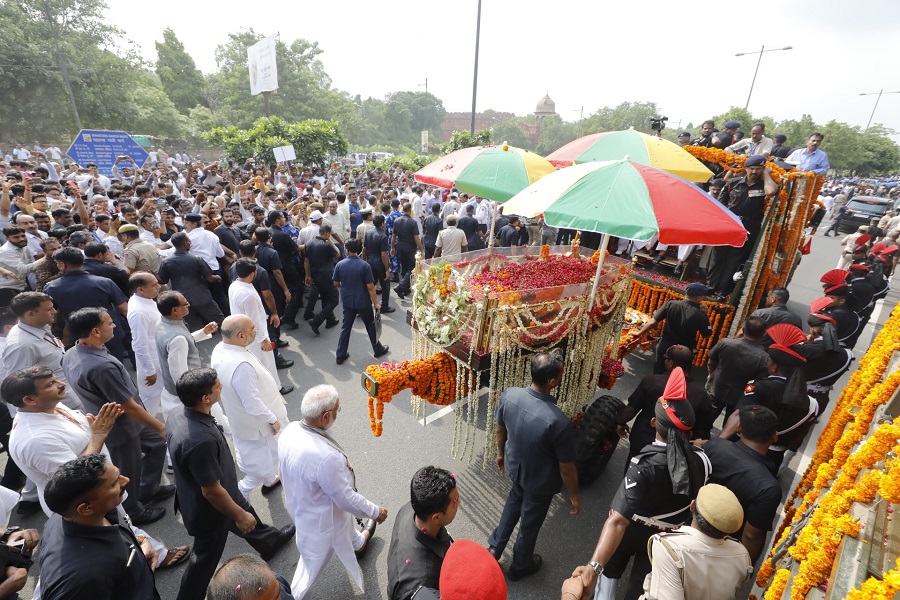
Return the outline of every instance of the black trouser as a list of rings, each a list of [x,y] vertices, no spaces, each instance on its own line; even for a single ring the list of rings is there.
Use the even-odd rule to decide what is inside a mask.
[[[291,295],[291,300],[285,303],[282,321],[291,322],[295,322],[297,314],[304,305],[303,298],[304,284],[302,279],[295,269],[284,269],[282,272],[287,286]],[[281,294],[282,302],[285,297]]]
[[[824,235],[828,236],[832,231],[839,235],[840,232],[839,227],[844,215],[840,213],[840,215],[835,216],[832,222],[829,227],[825,230]]]
[[[411,285],[410,281],[412,272],[415,267],[416,259],[416,247],[400,246],[398,243],[397,254],[399,258],[401,267],[400,276],[400,281],[395,289],[406,294],[411,292]]]
[[[389,306],[390,294],[390,286],[387,272],[381,259],[380,258],[376,261],[368,261],[368,263],[372,269],[374,278],[377,285],[381,287],[382,292],[381,307],[382,311]]]
[[[363,322],[374,352],[379,352],[383,347],[377,339],[376,331],[374,321],[374,309],[370,307],[363,309],[355,309],[344,306],[342,323],[336,353],[336,358],[342,358],[348,356],[349,338],[356,316],[359,316]]]
[[[337,321],[333,311],[339,305],[339,293],[332,280],[332,273],[324,271],[318,272],[314,271],[311,275],[313,282],[313,287],[310,291],[309,304],[306,314],[313,314],[314,307],[316,299],[321,299],[322,303],[322,309],[311,317],[313,325],[317,327],[325,322],[331,323]]]
[[[653,534],[661,532],[659,530],[631,521],[625,530],[623,538],[616,550],[605,566],[604,575],[611,579],[620,579],[632,557],[634,558],[625,595],[625,600],[637,600],[643,593],[643,582],[652,569],[652,565],[648,556],[647,547],[648,541]]]
[[[204,299],[197,301],[187,298],[190,304],[189,313],[185,320],[188,326],[192,331],[202,328],[207,324],[211,322],[215,322],[221,327],[225,317],[220,307],[212,298]]]
[[[434,243],[430,244],[424,244],[424,259],[428,260],[432,258],[434,254],[436,247]]]
[[[667,351],[671,346],[676,345],[674,341],[664,337],[662,337],[658,343],[656,353],[656,359],[653,372],[655,374],[662,374],[666,373],[665,362],[665,355]]]
[[[257,522],[256,529],[246,534],[240,533],[234,521],[229,520],[217,529],[195,535],[193,542],[193,553],[183,574],[177,600],[204,600],[208,586],[216,570],[225,548],[229,531],[243,538],[259,553],[264,554],[273,551],[278,540],[279,530],[263,523],[253,508],[242,496],[235,500],[244,510],[253,514]]]
[[[212,273],[220,277],[222,281],[216,282],[209,282],[208,285],[213,299],[218,306],[222,313],[226,316],[230,315],[230,308],[227,293],[227,277],[222,270],[216,270]]]
[[[531,566],[537,539],[540,530],[553,499],[553,496],[534,496],[529,494],[519,485],[513,481],[499,524],[488,539],[488,544],[497,549],[498,556],[504,550],[515,526],[521,519],[519,530],[514,546],[514,553],[510,570],[523,571]]]
[[[111,462],[119,468],[122,474],[130,479],[126,489],[128,496],[123,503],[126,512],[133,518],[141,514],[146,508],[143,503],[155,494],[158,490],[166,456],[166,444],[164,439],[155,431],[147,427],[142,427],[138,437],[127,440],[123,443],[108,447]]]

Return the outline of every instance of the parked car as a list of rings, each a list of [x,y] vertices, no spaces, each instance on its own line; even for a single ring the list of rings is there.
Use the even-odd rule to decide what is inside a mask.
[[[872,219],[879,220],[888,210],[892,208],[893,201],[887,198],[882,198],[870,196],[864,196],[856,195],[847,203],[847,210],[840,223],[839,232],[852,232],[857,230],[861,225],[868,226]]]

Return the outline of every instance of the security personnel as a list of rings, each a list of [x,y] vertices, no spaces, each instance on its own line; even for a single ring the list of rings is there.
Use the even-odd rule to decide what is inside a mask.
[[[824,295],[833,301],[823,310],[835,319],[835,326],[839,341],[844,346],[852,349],[849,342],[859,327],[860,318],[848,305],[848,300],[850,296],[850,288],[844,281],[844,271],[835,269],[825,274],[822,278]]]
[[[747,549],[754,564],[763,550],[768,533],[772,528],[782,497],[781,485],[773,472],[776,467],[768,457],[768,449],[777,439],[778,418],[773,411],[763,406],[751,405],[741,409],[739,414],[741,440],[732,441],[717,437],[706,441],[702,447],[712,464],[710,483],[724,485],[736,495],[743,509],[745,520],[742,526],[732,532]]]
[[[656,430],[656,439],[639,454],[631,459],[626,475],[613,500],[610,512],[590,561],[582,573],[585,586],[595,587],[595,600],[611,600],[615,598],[617,580],[621,578],[630,560],[634,557],[628,588],[625,596],[626,600],[636,600],[641,593],[644,579],[651,567],[646,551],[648,542],[654,534],[675,529],[688,521],[690,504],[710,473],[710,463],[702,450],[691,445],[685,436],[695,424],[694,410],[686,399],[687,393],[685,378],[681,368],[675,368],[655,409],[655,416],[652,422]]]
[[[709,439],[712,422],[712,402],[705,388],[703,379],[689,377],[694,354],[686,346],[676,345],[667,349],[665,358],[666,373],[658,375],[650,374],[644,377],[629,398],[628,404],[623,407],[617,419],[620,437],[628,436],[630,443],[628,460],[637,455],[655,439],[655,429],[651,423],[655,415],[655,407],[663,393],[671,372],[677,367],[684,371],[687,384],[687,398],[694,410],[696,423],[692,431],[693,439]],[[627,424],[632,419],[636,419],[630,429]],[[630,463],[626,462],[626,471]]]
[[[744,512],[736,495],[721,485],[709,484],[701,488],[695,501],[691,503],[692,523],[671,532],[654,535],[647,549],[653,568],[644,585],[644,600],[671,600],[689,598],[693,600],[708,600],[734,598],[753,572],[753,567],[746,548],[728,535],[738,530],[743,522]]]
[[[811,313],[807,320],[810,330],[807,342],[801,344],[799,351],[807,360],[804,370],[806,377],[807,393],[817,401],[819,408],[818,414],[822,416],[830,400],[829,393],[837,381],[849,368],[853,359],[852,351],[840,345],[835,328],[835,319],[822,310],[830,304],[830,298],[820,298],[812,303],[810,307]]]
[[[394,222],[391,238],[391,256],[398,256],[400,263],[400,281],[394,290],[401,299],[412,293],[410,278],[415,265],[416,250],[424,255],[425,251],[420,237],[419,220],[412,217],[412,204],[406,201],[403,205],[403,215]]]
[[[768,359],[765,346],[766,336],[766,323],[762,317],[752,316],[747,318],[743,326],[743,336],[736,338],[724,338],[719,340],[710,352],[708,362],[709,377],[708,381],[713,399],[714,421],[724,408],[726,420],[737,405],[743,394],[746,385],[751,381],[766,374]]]
[[[685,346],[693,351],[696,347],[698,333],[704,337],[711,335],[711,329],[708,317],[700,303],[709,290],[703,283],[694,282],[687,286],[685,300],[669,300],[655,312],[653,316],[635,335],[639,337],[659,323],[665,321],[662,335],[657,347],[654,374],[661,374],[665,372],[665,360],[666,350],[673,345],[680,345]]]
[[[746,175],[738,178],[729,178],[731,171],[726,176],[726,184],[719,196],[718,200],[740,218],[744,227],[748,232],[748,237],[742,247],[718,246],[713,249],[712,262],[709,273],[709,285],[721,297],[727,296],[734,287],[733,275],[744,261],[749,257],[761,228],[764,215],[766,198],[776,194],[779,188],[772,178],[766,166],[766,158],[762,156],[750,156],[745,163]]]
[[[319,328],[323,322],[328,329],[337,325],[338,321],[334,314],[334,309],[339,305],[339,294],[332,281],[332,276],[338,252],[331,242],[332,226],[324,222],[319,228],[319,235],[305,245],[304,252],[305,257],[306,285],[312,286],[304,316],[315,334],[319,335]],[[322,307],[318,314],[313,314],[316,299],[321,299]]]
[[[744,396],[738,404],[738,409],[752,405],[761,405],[771,409],[778,417],[778,442],[770,447],[769,454],[774,465],[780,465],[787,450],[796,451],[818,413],[818,403],[806,394],[805,376],[801,368],[807,361],[799,351],[799,344],[807,340],[801,329],[785,324],[780,324],[768,329],[766,333],[773,342],[767,350],[769,355],[768,376],[757,379],[747,385]],[[719,437],[729,438],[735,435],[739,428],[738,414],[734,413],[725,424]]]
[[[373,275],[376,282],[381,288],[381,313],[386,314],[394,312],[395,308],[389,306],[390,294],[390,271],[389,254],[390,246],[388,237],[384,231],[385,215],[376,215],[372,221],[373,225],[365,234],[362,240],[364,246],[361,258],[367,262],[372,269]]]
[[[849,272],[845,281],[850,287],[850,295],[847,303],[849,308],[859,316],[859,323],[856,330],[847,341],[847,347],[852,349],[868,323],[874,310],[876,289],[868,280],[869,269],[865,264],[858,263],[849,265]]]

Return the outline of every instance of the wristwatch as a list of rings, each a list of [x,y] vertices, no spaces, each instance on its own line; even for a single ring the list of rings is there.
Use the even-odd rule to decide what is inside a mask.
[[[604,567],[597,562],[593,560],[588,562],[588,566],[592,568],[597,576],[599,576],[604,572]]]

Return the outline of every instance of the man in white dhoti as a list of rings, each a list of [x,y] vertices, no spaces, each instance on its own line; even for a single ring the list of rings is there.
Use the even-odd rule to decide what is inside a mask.
[[[242,258],[235,262],[235,270],[237,277],[228,288],[228,297],[231,315],[244,315],[250,318],[255,326],[255,340],[247,348],[271,374],[277,386],[277,390],[283,394],[293,390],[288,390],[283,387],[279,375],[274,356],[274,344],[268,337],[268,319],[261,298],[252,283],[257,274],[257,260],[248,258]],[[277,315],[273,315],[273,319],[278,319]]]
[[[291,587],[295,600],[304,600],[332,555],[337,555],[359,588],[363,589],[362,575],[357,561],[364,553],[376,527],[388,517],[387,509],[371,502],[356,491],[355,475],[346,454],[328,432],[334,423],[340,410],[340,402],[336,388],[330,385],[320,385],[309,389],[301,403],[302,421],[292,423],[282,432],[278,444],[279,463],[288,510],[297,529],[296,539],[300,556]],[[358,531],[354,525],[354,517],[362,520],[363,531]]]
[[[265,495],[280,484],[276,470],[278,460],[277,435],[289,422],[284,401],[270,372],[256,357],[251,348],[257,345],[258,335],[254,321],[248,315],[232,314],[223,321],[222,331],[223,341],[216,345],[211,355],[211,367],[216,370],[222,385],[221,402],[228,418],[237,455],[238,466],[245,475],[238,483],[238,489],[245,498],[257,487],[263,485],[262,491]]]
[[[161,317],[155,300],[160,291],[160,284],[153,274],[146,272],[136,272],[129,277],[129,285],[132,295],[129,299],[127,320],[132,334],[132,346],[136,364],[138,393],[147,411],[151,416],[156,417],[160,407],[163,382],[159,376],[159,356],[156,346],[156,333]]]

